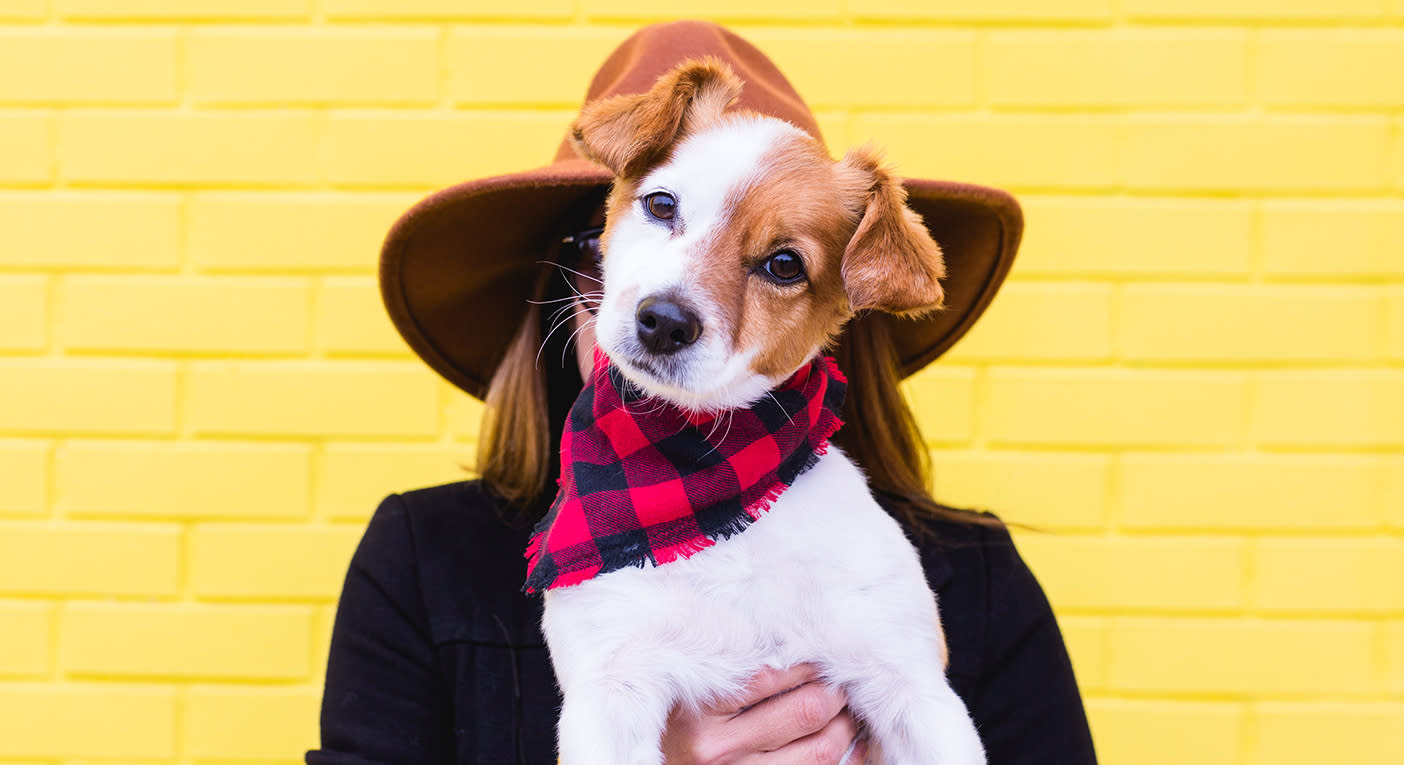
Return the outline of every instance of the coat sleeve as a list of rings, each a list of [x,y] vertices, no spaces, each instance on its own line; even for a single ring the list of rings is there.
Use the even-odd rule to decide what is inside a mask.
[[[371,763],[447,763],[453,761],[451,702],[438,663],[419,580],[414,539],[402,499],[391,495],[376,510],[350,563],[333,627],[321,713],[321,748],[307,752],[307,765],[363,765]]]
[[[1051,763],[1063,765],[1095,765],[1096,757],[1083,703],[1059,627],[1042,588],[1016,550],[1006,530],[990,530],[987,551],[987,617],[979,681],[971,710],[986,747],[990,765],[1017,765]]]

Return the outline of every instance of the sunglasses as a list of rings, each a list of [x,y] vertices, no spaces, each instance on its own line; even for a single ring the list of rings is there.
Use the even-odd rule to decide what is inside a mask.
[[[604,227],[600,227],[587,228],[562,238],[562,263],[569,271],[568,276],[579,293],[599,292],[601,284],[602,262],[603,256],[600,246],[600,240]],[[592,314],[596,312],[595,305],[587,305],[586,309]]]
[[[573,266],[593,277],[599,274],[603,256],[600,246],[600,239],[604,228],[601,226],[584,229],[562,238],[562,243],[565,247],[566,260]]]

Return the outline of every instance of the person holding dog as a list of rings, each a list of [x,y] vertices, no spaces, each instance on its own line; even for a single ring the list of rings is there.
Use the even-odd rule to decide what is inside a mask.
[[[432,195],[404,215],[388,236],[381,259],[381,288],[391,317],[412,348],[447,380],[489,404],[478,450],[480,479],[391,496],[377,510],[351,563],[336,616],[322,708],[322,747],[307,754],[308,765],[396,762],[552,763],[560,697],[540,630],[541,598],[521,591],[528,571],[523,552],[556,493],[560,444],[567,416],[591,369],[590,299],[599,279],[600,236],[610,172],[585,160],[565,141],[548,167],[461,184]],[[1023,224],[1017,204],[1003,191],[949,182],[906,180],[907,201],[945,253],[948,275],[942,282],[950,309],[911,321],[869,312],[850,321],[834,352],[849,385],[835,442],[865,471],[872,493],[918,545],[926,580],[939,599],[949,654],[948,680],[972,714],[990,763],[1094,763],[1095,756],[1079,692],[1052,610],[997,518],[938,505],[928,494],[925,450],[897,383],[949,349],[987,306],[1011,265]],[[863,763],[866,745],[841,689],[824,686],[814,666],[799,665],[754,676],[743,693],[701,710],[676,709],[666,724],[662,744],[666,763]],[[646,91],[661,74],[685,60],[711,56],[729,65],[744,81],[739,107],[783,119],[819,138],[813,115],[777,68],[755,47],[721,27],[697,21],[648,26],[623,43],[597,72],[586,100]]]

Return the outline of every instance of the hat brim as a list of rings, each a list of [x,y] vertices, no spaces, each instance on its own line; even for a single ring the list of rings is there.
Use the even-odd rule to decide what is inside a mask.
[[[380,276],[382,295],[392,322],[414,351],[449,382],[477,398],[484,398],[493,374],[523,318],[544,262],[553,260],[560,247],[561,225],[573,218],[584,220],[602,199],[612,179],[606,170],[581,159],[568,159],[542,168],[458,184],[433,194],[410,209],[392,227],[381,251]],[[910,207],[922,217],[947,260],[946,309],[920,318],[867,317],[889,322],[904,377],[914,373],[949,349],[986,309],[1010,269],[1022,232],[1022,214],[1013,196],[996,189],[950,182],[910,179],[905,182]]]

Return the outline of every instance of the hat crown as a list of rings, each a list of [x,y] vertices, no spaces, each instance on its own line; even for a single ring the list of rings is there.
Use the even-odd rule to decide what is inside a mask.
[[[719,25],[703,21],[678,21],[647,26],[634,33],[612,52],[596,73],[586,94],[586,102],[621,95],[647,92],[660,77],[677,66],[680,61],[711,56],[729,65],[744,84],[737,107],[788,121],[824,143],[815,116],[798,93],[773,62],[755,46]],[[555,161],[580,158],[567,135],[556,152]]]

